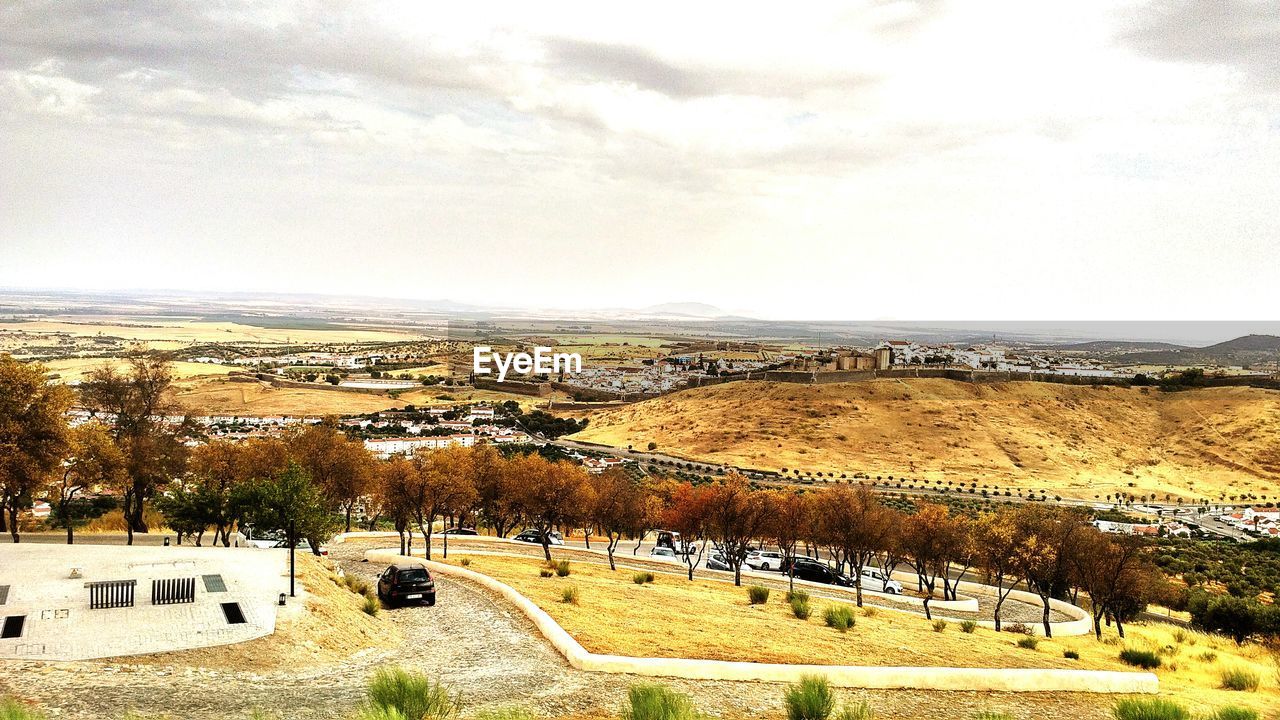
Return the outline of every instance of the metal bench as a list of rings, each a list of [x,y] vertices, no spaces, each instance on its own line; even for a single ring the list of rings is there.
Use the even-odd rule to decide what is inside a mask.
[[[162,605],[188,603],[193,603],[195,598],[195,585],[196,581],[194,577],[186,578],[152,579],[151,601],[153,605]]]
[[[137,580],[129,580],[99,581],[85,583],[85,586],[89,588],[90,594],[90,609],[99,609],[129,607],[134,607],[134,594]]]

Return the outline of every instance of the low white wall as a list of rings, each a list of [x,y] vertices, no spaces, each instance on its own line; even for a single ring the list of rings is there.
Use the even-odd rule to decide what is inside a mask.
[[[401,556],[391,550],[371,550],[364,553],[368,561],[388,564],[408,559],[424,563],[434,572],[475,582],[499,594],[520,609],[574,668],[590,671],[695,679],[782,682],[796,682],[802,675],[823,674],[835,685],[841,687],[983,691],[1053,691],[1111,693],[1154,693],[1158,691],[1158,678],[1151,673],[1049,669],[1013,669],[799,665],[600,655],[588,652],[548,614],[513,588],[488,576],[457,566]]]

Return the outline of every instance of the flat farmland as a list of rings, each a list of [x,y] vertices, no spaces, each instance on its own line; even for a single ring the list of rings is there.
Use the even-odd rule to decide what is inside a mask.
[[[261,327],[233,322],[183,321],[149,320],[145,322],[134,322],[118,318],[95,320],[77,316],[73,319],[53,319],[14,323],[0,322],[0,329],[13,332],[89,336],[102,335],[145,343],[166,343],[155,349],[172,349],[186,344],[263,342],[268,343],[298,342],[303,343],[339,343],[393,341],[401,341],[422,337],[419,333],[407,330],[379,329],[329,329]]]
[[[129,365],[128,360],[117,358],[77,358],[46,361],[41,362],[52,373],[58,374],[61,382],[81,380],[90,373],[104,366],[110,366],[122,371],[126,371]],[[233,366],[179,361],[169,364],[176,380],[211,376],[225,376],[238,368]]]

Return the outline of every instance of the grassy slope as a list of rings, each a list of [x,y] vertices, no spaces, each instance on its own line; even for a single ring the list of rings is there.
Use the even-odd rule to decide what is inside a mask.
[[[1219,388],[1168,394],[1154,389],[1074,386],[1043,383],[974,384],[945,380],[914,379],[813,386],[773,383],[741,382],[695,389],[592,415],[589,428],[574,438],[624,446],[657,442],[660,451],[766,469],[785,468],[988,482],[1089,498],[1118,491],[1199,496],[1217,492],[1275,494],[1280,480],[1280,393],[1248,388]]]
[[[467,556],[470,569],[489,575],[519,590],[552,616],[589,651],[645,657],[682,657],[763,662],[897,666],[1022,667],[1134,671],[1116,658],[1124,645],[1155,650],[1167,647],[1164,667],[1158,671],[1163,694],[1205,709],[1236,702],[1263,709],[1280,703],[1280,693],[1265,650],[1255,644],[1239,649],[1228,639],[1186,632],[1179,643],[1169,625],[1131,626],[1124,644],[1108,630],[1109,645],[1089,636],[1041,641],[1035,651],[1016,647],[1019,635],[983,629],[965,635],[954,622],[937,634],[923,617],[882,610],[870,616],[857,612],[857,626],[845,634],[824,626],[821,609],[836,601],[813,599],[813,614],[806,622],[794,618],[781,593],[774,591],[765,605],[750,606],[745,589],[709,580],[686,581],[682,576],[659,574],[654,584],[634,585],[631,571],[610,572],[604,565],[572,564],[569,578],[540,578],[538,559],[455,554],[447,561],[455,565]],[[1263,686],[1256,694],[1218,690],[1220,667],[1249,667],[1263,676]],[[576,585],[580,596],[577,606],[561,602],[561,589]],[[1064,659],[1065,649],[1077,650],[1080,661]],[[1199,658],[1206,650],[1217,654],[1213,661]]]

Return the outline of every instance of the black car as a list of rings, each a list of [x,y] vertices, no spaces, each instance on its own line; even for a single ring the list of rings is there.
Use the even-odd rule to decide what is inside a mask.
[[[531,528],[523,531],[515,536],[513,540],[521,542],[543,545],[543,535],[541,531]],[[560,533],[552,530],[547,536],[547,545],[563,545],[564,542]]]
[[[793,576],[798,579],[850,587],[854,585],[853,580],[822,563],[816,561],[800,558],[796,558],[792,563],[791,567]]]
[[[449,528],[443,531],[444,534],[459,536],[475,536],[479,534],[475,529],[462,527],[452,527],[454,528]]]
[[[393,564],[379,577],[377,589],[378,597],[389,606],[411,603],[416,603],[434,606],[436,599],[436,589],[434,581],[428,569],[420,564]]]

